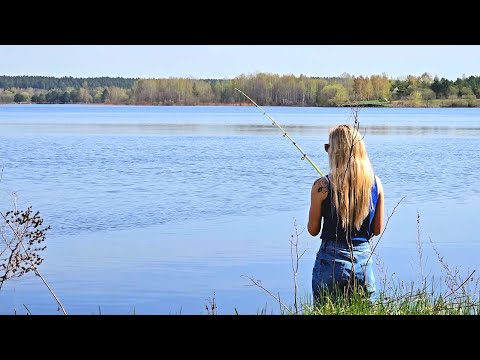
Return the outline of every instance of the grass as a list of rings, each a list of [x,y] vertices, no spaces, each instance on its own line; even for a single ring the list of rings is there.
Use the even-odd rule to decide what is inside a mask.
[[[480,99],[468,99],[457,98],[453,99],[443,99],[421,100],[416,101],[407,99],[383,101],[379,100],[370,100],[358,101],[354,102],[354,106],[359,107],[403,107],[426,108],[475,108],[480,107]],[[339,105],[343,107],[348,107],[353,106],[351,102]]]
[[[387,101],[373,100],[365,100],[363,101],[357,101],[353,104],[358,107],[388,107],[390,104],[391,103]],[[350,104],[346,104],[343,106],[349,107],[353,105],[349,103]]]
[[[353,290],[350,296],[339,296],[335,297],[325,292],[321,302],[313,303],[307,295],[299,303],[299,309],[296,313],[294,305],[287,307],[281,306],[279,315],[480,315],[480,302],[474,291],[468,290],[468,283],[475,281],[471,275],[454,292],[448,291],[444,293],[440,292],[441,282],[428,284],[424,283],[417,286],[414,282],[407,284],[401,282],[394,286],[390,285],[387,289],[380,290],[377,301],[371,302],[362,291]],[[267,314],[266,307],[257,311],[257,315]]]
[[[312,305],[305,303],[303,315],[478,315],[480,310],[480,302],[476,299],[466,295],[459,297],[447,297],[435,291],[434,287],[428,291],[425,287],[416,288],[412,282],[410,286],[402,287],[396,287],[390,296],[385,292],[381,292],[378,300],[372,303],[366,297],[359,293],[353,295],[348,299],[341,297],[335,300],[327,296],[323,302]]]

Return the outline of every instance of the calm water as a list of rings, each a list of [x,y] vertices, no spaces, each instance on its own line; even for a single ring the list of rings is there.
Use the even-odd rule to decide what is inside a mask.
[[[301,297],[309,298],[311,271],[320,240],[310,236],[306,230],[311,185],[318,175],[292,144],[255,107],[152,107],[53,105],[0,105],[0,165],[3,170],[0,185],[0,210],[5,211],[12,207],[12,193],[16,193],[19,207],[39,210],[52,229],[47,233],[45,260],[39,269],[70,314],[207,314],[206,308],[214,298],[220,314],[254,313],[263,308],[278,314],[279,305],[247,278],[252,277],[287,303],[293,303],[293,285],[289,242],[297,227],[300,251],[306,251],[300,262],[298,285]],[[479,269],[480,240],[475,226],[480,202],[479,177],[480,109],[360,109],[359,119],[372,163],[385,188],[387,217],[392,215],[377,249],[377,280],[416,281],[420,273],[417,228],[417,212],[420,216],[419,234],[423,247],[423,272],[438,277],[445,275],[433,246],[451,268],[466,274]],[[329,128],[340,123],[353,123],[350,110],[345,108],[297,108],[265,107],[324,173],[329,169],[323,145],[327,140]],[[39,278],[29,276],[6,282],[0,292],[0,314],[27,313],[24,305],[34,314],[60,314],[53,299]]]

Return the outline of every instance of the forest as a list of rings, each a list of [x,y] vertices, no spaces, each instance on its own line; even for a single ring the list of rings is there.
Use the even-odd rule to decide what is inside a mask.
[[[332,107],[357,105],[362,106],[433,107],[480,107],[480,76],[466,76],[452,80],[432,75],[426,72],[419,76],[410,75],[394,79],[385,74],[366,76],[355,76],[345,73],[337,77],[313,77],[264,73],[242,74],[232,79],[199,79],[174,77],[153,79],[110,77],[91,77],[87,78],[32,76],[0,76],[0,103],[73,104],[113,104],[136,105],[239,105],[246,104],[246,100],[235,88],[242,90],[260,105],[273,106],[293,106]]]

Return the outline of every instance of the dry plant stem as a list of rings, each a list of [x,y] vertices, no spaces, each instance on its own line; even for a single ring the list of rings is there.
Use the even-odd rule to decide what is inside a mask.
[[[461,283],[457,288],[447,295],[444,297],[446,298],[452,295],[457,291],[464,285],[466,284],[468,280],[472,277],[475,272],[475,270],[473,270],[471,274],[466,278],[466,280]]]
[[[68,315],[64,307],[52,289],[48,284],[44,278],[40,273],[35,265],[29,260],[31,269],[34,271],[35,275],[39,277],[45,285],[51,294],[53,296],[59,307],[62,311],[64,315]],[[21,234],[19,234],[18,229],[13,228],[11,224],[9,223],[8,225],[19,242],[15,248],[15,251],[19,245],[18,244],[22,247],[25,253],[28,253],[28,251],[23,243]],[[6,218],[2,211],[0,213],[1,215],[4,220],[6,220]],[[0,289],[3,284],[4,280],[0,285]],[[6,245],[10,248],[10,244]],[[14,253],[12,250],[12,254]]]
[[[217,313],[217,307],[215,299],[215,292],[214,290],[212,299],[208,299],[209,302],[210,303],[205,305],[207,312],[208,315],[216,315]]]
[[[355,107],[352,106],[350,107],[354,121],[353,126],[355,130],[354,136],[352,140],[352,144],[350,148],[349,159],[352,159],[353,150],[356,143],[360,141],[365,138],[365,132],[361,137],[358,141],[357,139],[357,134],[360,134],[360,123],[358,119],[359,107],[355,105]],[[351,240],[347,238],[347,245],[348,245],[351,264],[352,264],[350,274],[350,278],[347,285],[347,292],[349,291],[351,286],[356,287],[354,273],[353,267],[354,269],[355,258],[353,252],[353,244]],[[343,176],[342,182],[345,181],[348,170],[351,161],[348,161]],[[366,265],[363,269],[364,276],[366,276]],[[340,221],[339,215],[337,213],[337,221]],[[338,233],[336,233],[336,238],[338,238]],[[351,228],[351,224],[349,224],[349,229]],[[336,254],[336,248],[335,250],[335,256]],[[351,283],[353,279],[353,284]],[[348,230],[347,235],[348,237]]]
[[[298,276],[299,266],[300,260],[306,252],[305,249],[300,255],[298,248],[300,232],[298,230],[296,219],[294,219],[294,225],[295,235],[291,235],[292,239],[295,238],[295,240],[290,240],[290,247],[291,263],[293,275],[294,287],[294,306],[295,312],[293,313],[288,306],[283,303],[280,298],[275,296],[271,292],[261,285],[260,281],[254,279],[253,277],[249,276],[242,275],[242,277],[247,277],[256,286],[260,288],[273,298],[279,303],[281,307],[285,308],[290,314],[299,315],[299,307],[298,305],[300,302],[298,298]]]
[[[386,288],[387,280],[387,272],[385,268],[385,264],[377,253],[374,254],[375,258],[375,262],[379,271],[379,280],[383,287],[384,288]]]
[[[7,241],[5,241],[7,246],[6,248],[10,249],[11,253],[7,262],[7,267],[5,271],[5,273],[6,275],[10,271],[10,267],[9,266],[11,263],[12,258],[14,255],[19,245],[18,243],[13,249],[12,249],[9,242],[8,244]],[[5,277],[3,278],[2,279],[0,283],[0,291],[3,286],[4,282],[7,280],[7,276],[5,275]],[[0,213],[3,217],[3,213],[0,212]]]
[[[409,292],[408,292],[401,296],[395,297],[385,297],[383,304],[384,305],[389,305],[399,301],[402,299],[406,301],[406,300],[411,301],[422,296],[423,295],[419,295],[413,291]]]
[[[351,158],[353,153],[353,149],[355,145],[356,141],[359,141],[365,137],[365,133],[362,135],[360,140],[356,140],[357,133],[360,133],[360,123],[358,119],[359,107],[355,105],[355,107],[351,106],[352,116],[354,121],[354,125],[353,125],[356,130],[354,137],[352,140],[352,144],[350,148],[350,153],[349,157]],[[371,254],[367,260],[367,264],[369,262],[385,232],[387,228],[388,224],[396,209],[406,196],[404,196],[395,206],[392,212],[388,217],[383,230],[378,240],[371,249]],[[352,267],[351,271],[350,280],[348,283],[347,288],[348,290],[352,285],[352,280],[354,273],[353,269],[353,265],[355,261],[353,253],[353,245],[351,239],[347,239],[347,244],[349,248],[350,256]],[[350,162],[348,162],[347,167],[344,174],[343,181],[345,181],[348,168]],[[366,266],[363,270],[365,277]],[[355,282],[354,280],[353,286],[355,286]],[[340,219],[337,220],[340,221]]]
[[[447,285],[453,294],[454,293],[455,293],[454,287],[458,286],[458,283],[456,279],[456,275],[452,274],[452,272],[450,268],[446,262],[444,260],[443,255],[442,257],[429,236],[429,240],[435,253],[436,253],[437,257],[445,271],[446,271],[447,277],[446,281]],[[458,290],[459,286],[457,289]]]
[[[12,250],[11,244],[13,241],[8,242],[8,238],[7,240],[2,232],[2,237],[6,245],[5,249],[1,254],[8,248],[11,252],[7,262],[7,267],[5,270],[5,277],[3,277],[0,283],[0,291],[3,286],[4,283],[7,279],[7,275],[10,270],[9,266],[11,263],[12,258],[17,250],[20,244],[18,242],[16,245]],[[9,226],[13,233],[17,236],[17,231],[13,228],[11,224],[9,224]],[[5,222],[6,218],[2,211],[0,214],[2,217]],[[18,229],[18,224],[17,227]]]
[[[295,218],[294,222],[295,236],[295,241],[291,240],[290,242],[291,262],[293,275],[294,285],[294,302],[295,314],[299,314],[298,305],[299,301],[298,300],[298,280],[299,262],[302,256],[305,254],[306,250],[303,251],[300,255],[298,249],[299,237],[300,233],[298,231],[297,223]],[[294,238],[294,235],[291,236]]]
[[[353,249],[353,245],[350,239],[348,239],[348,228],[347,231],[347,239],[346,239],[349,250],[350,260],[352,265],[350,270],[350,277],[347,286],[347,292],[350,290],[351,280],[354,279],[354,273],[353,268],[354,260]],[[354,124],[353,126],[356,131],[353,139],[352,140],[352,144],[350,148],[349,159],[353,158],[352,157],[353,150],[355,143],[356,133],[358,132],[359,126],[358,117],[358,113],[359,109],[351,107],[352,115],[354,119]],[[345,181],[349,166],[350,162],[348,160],[342,179],[342,183]],[[335,272],[332,268],[332,274],[333,280],[335,283]],[[335,235],[336,243],[338,240],[338,234],[337,230]],[[336,258],[337,247],[335,247],[334,252],[334,257]],[[337,214],[337,222],[341,221],[338,212]],[[349,226],[350,229],[350,223]]]
[[[267,289],[262,285],[261,285],[260,281],[256,280],[252,277],[251,276],[241,275],[242,277],[246,277],[256,286],[260,288],[273,298],[284,308],[292,315],[294,314],[289,308],[288,306],[283,303],[280,299],[274,295]]]
[[[297,295],[298,287],[297,283],[298,263],[298,234],[297,229],[296,220],[294,220],[294,224],[295,232],[297,236],[295,242],[295,244],[293,240],[290,241],[290,248],[291,262],[293,275],[294,287],[294,303],[295,313],[298,314]],[[295,260],[297,261],[294,261],[294,248],[295,250],[295,256],[296,254]],[[293,234],[292,237],[293,239]]]
[[[36,276],[38,276],[42,281],[49,291],[56,301],[59,307],[62,311],[64,315],[68,315],[64,307],[52,289],[48,284],[45,279],[40,273],[36,267],[35,265],[30,262],[30,265]],[[20,242],[20,243],[22,247],[25,252],[28,252],[23,243],[24,242]],[[18,236],[19,235],[15,232],[16,236]],[[11,226],[12,231],[14,231],[12,227]]]
[[[417,213],[417,249],[419,256],[419,260],[420,274],[422,281],[423,284],[424,282],[426,287],[426,280],[424,276],[423,265],[423,248],[420,235],[420,216],[418,210]]]
[[[450,268],[438,251],[434,245],[433,242],[429,236],[429,240],[442,266],[445,270],[449,278],[449,282],[447,279],[447,285],[450,289],[450,293],[449,293],[444,297],[446,298],[451,296],[454,294],[466,284],[468,280],[472,277],[475,272],[475,270],[474,269],[467,278],[460,284],[458,284],[457,277],[458,274],[456,275],[451,272]]]
[[[67,313],[65,309],[60,301],[54,292],[48,284],[44,278],[38,271],[36,267],[33,267],[33,270],[35,273],[42,281],[49,291],[56,301],[59,307],[62,311],[64,315],[67,315]]]
[[[32,314],[31,312],[25,304],[23,304],[23,305],[27,311],[27,314],[33,315]]]
[[[388,226],[388,224],[391,218],[395,212],[400,203],[406,198],[406,195],[400,199],[394,207],[390,215],[389,215],[385,224],[385,226],[379,238],[373,247],[371,251],[371,253],[367,261],[368,262],[373,254],[375,250],[383,236]]]

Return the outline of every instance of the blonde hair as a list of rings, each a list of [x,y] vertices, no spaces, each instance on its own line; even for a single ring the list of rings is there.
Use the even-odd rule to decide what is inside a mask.
[[[329,175],[332,192],[332,205],[341,220],[342,227],[349,233],[354,228],[358,230],[370,211],[371,205],[371,190],[373,185],[374,177],[373,169],[367,153],[363,138],[356,127],[349,125],[340,125],[330,130],[329,137],[329,161],[330,171]]]

